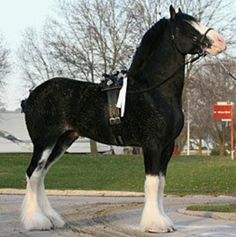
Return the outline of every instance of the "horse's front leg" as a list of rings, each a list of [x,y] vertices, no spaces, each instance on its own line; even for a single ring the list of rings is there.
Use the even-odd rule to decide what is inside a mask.
[[[172,232],[174,229],[172,224],[169,220],[164,213],[163,206],[162,207],[163,199],[163,194],[164,186],[162,168],[162,163],[161,159],[163,150],[161,145],[154,145],[149,147],[143,148],[144,154],[145,172],[146,176],[144,190],[145,188],[145,203],[142,215],[141,222],[141,227],[144,231],[153,232]]]

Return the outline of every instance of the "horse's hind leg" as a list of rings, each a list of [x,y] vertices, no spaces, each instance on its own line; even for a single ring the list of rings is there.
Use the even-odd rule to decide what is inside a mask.
[[[59,138],[56,144],[53,149],[51,154],[46,162],[44,167],[45,173],[43,177],[43,179],[50,168],[65,152],[70,146],[78,137],[78,136],[77,132],[73,131],[67,131]],[[43,180],[39,188],[41,200],[40,198],[40,206],[46,216],[50,219],[53,224],[54,227],[62,227],[64,226],[64,222],[60,215],[52,208],[46,195],[45,190],[44,184],[44,180]]]
[[[44,214],[40,207],[39,202],[40,197],[39,195],[40,191],[39,191],[41,183],[43,179],[43,171],[41,168],[41,163],[48,159],[52,150],[52,148],[43,149],[36,146],[34,146],[34,150],[32,159],[30,164],[27,170],[26,176],[27,182],[26,192],[24,200],[22,206],[22,210],[21,215],[22,221],[26,229],[30,230],[35,229],[49,229],[53,227],[51,221]]]
[[[46,149],[42,152],[40,152],[35,148],[32,160],[30,165],[27,171],[27,188],[25,197],[22,208],[22,220],[24,224],[26,229],[48,229],[56,227],[62,227],[64,224],[64,222],[60,216],[51,206],[48,200],[45,192],[44,183],[44,178],[51,165],[57,161],[64,153],[69,146],[78,138],[78,134],[73,131],[68,131],[59,137],[54,146],[51,148]]]

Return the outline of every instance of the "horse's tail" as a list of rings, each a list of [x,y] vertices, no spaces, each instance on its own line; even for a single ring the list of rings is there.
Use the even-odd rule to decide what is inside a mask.
[[[21,101],[21,112],[24,113],[26,112],[27,102],[28,98],[27,98]]]

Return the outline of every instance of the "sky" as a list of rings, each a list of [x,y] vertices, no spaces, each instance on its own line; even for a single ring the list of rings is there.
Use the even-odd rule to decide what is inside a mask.
[[[18,44],[22,34],[26,27],[40,27],[46,19],[48,15],[49,17],[53,12],[53,7],[56,0],[0,0],[0,32],[5,38],[10,46],[11,47],[15,48]]]
[[[27,96],[27,90],[22,86],[24,85],[19,85],[19,76],[18,69],[14,66],[16,59],[15,52],[20,45],[22,38],[23,33],[27,27],[33,27],[39,29],[42,27],[47,18],[53,14],[53,7],[55,7],[56,0],[0,0],[0,35],[2,35],[5,41],[6,45],[11,51],[11,63],[13,68],[13,73],[10,74],[7,79],[8,83],[7,87],[3,91],[1,97],[8,110],[15,110],[20,105],[20,100]]]
[[[14,66],[16,64],[16,60],[15,52],[20,45],[22,39],[22,35],[24,31],[27,27],[33,27],[37,29],[41,28],[48,17],[52,16],[54,13],[53,9],[55,8],[57,0],[0,0],[0,35],[2,35],[6,42],[7,46],[11,51],[11,61],[13,72],[7,77],[8,84],[5,89],[1,93],[1,101],[5,102],[5,107],[9,110],[14,110],[18,108],[21,100],[28,96],[28,89],[25,88],[22,82],[19,85],[19,79],[21,76],[18,69]],[[232,1],[232,11],[236,12],[236,1]]]

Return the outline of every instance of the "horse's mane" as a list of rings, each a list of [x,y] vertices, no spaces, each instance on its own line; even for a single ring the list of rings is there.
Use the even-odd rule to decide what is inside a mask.
[[[155,47],[159,44],[162,34],[164,31],[167,23],[167,19],[163,18],[160,20],[151,27],[144,35],[139,46],[136,51],[134,55],[133,60],[130,67],[128,72],[128,76],[134,77],[135,75],[142,66],[147,57],[151,54],[155,44]]]

